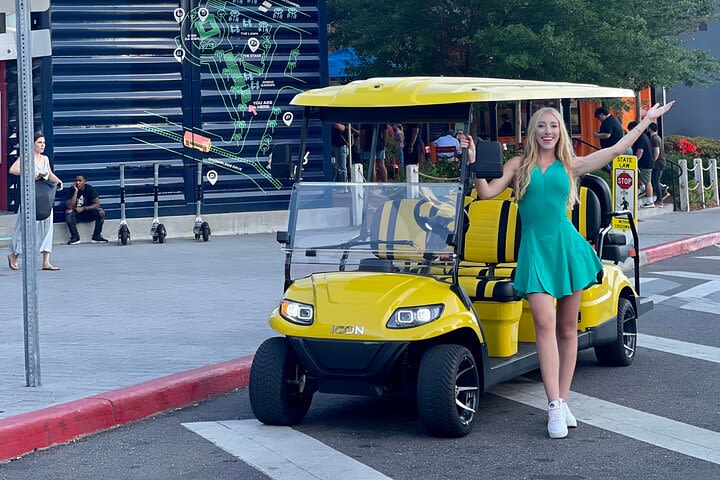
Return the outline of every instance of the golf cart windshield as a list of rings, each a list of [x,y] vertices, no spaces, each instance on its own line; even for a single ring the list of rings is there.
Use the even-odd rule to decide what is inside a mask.
[[[448,263],[452,260],[453,248],[450,244],[454,239],[457,212],[462,212],[461,186],[456,183],[430,184],[317,183],[300,183],[295,185],[291,196],[288,241],[285,251],[292,254],[292,264],[323,265],[313,271],[334,271],[364,267],[386,271],[397,271],[397,265],[413,264]]]

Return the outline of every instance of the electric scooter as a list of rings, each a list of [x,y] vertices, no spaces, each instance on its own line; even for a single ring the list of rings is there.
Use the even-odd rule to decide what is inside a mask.
[[[150,231],[153,242],[164,243],[167,235],[165,226],[159,221],[159,163],[153,164],[154,170],[154,187],[153,191],[154,201],[154,213]]]
[[[194,223],[193,232],[196,240],[198,240],[202,237],[203,241],[208,242],[211,232],[209,224],[210,223],[202,221],[201,216],[201,212],[203,197],[203,181],[202,164],[197,164],[197,184],[196,207],[196,217]]]
[[[121,164],[119,167],[120,173],[120,212],[121,216],[120,225],[118,231],[118,245],[126,245],[131,243],[131,237],[126,218],[125,203],[125,165]]]

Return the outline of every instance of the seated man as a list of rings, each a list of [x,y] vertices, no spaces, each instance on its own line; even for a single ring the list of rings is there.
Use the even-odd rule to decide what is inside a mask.
[[[462,154],[459,141],[454,135],[454,131],[451,129],[449,129],[444,136],[441,137],[432,143],[437,147],[454,147],[455,149],[454,153],[452,153],[452,148],[448,149],[451,152],[438,152],[437,157],[443,160],[452,160],[456,157]]]
[[[66,205],[66,222],[71,235],[67,245],[72,245],[80,243],[80,237],[77,228],[77,223],[88,222],[95,222],[94,232],[91,241],[93,243],[107,243],[108,241],[101,236],[102,229],[105,217],[105,212],[100,206],[100,201],[96,189],[87,183],[84,175],[77,175],[72,188],[72,194]]]

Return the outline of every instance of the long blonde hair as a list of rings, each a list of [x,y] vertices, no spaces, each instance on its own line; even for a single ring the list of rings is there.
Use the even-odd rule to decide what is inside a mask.
[[[569,180],[569,192],[566,206],[570,211],[579,200],[577,190],[576,179],[573,174],[572,163],[574,153],[565,124],[560,113],[555,108],[545,107],[537,111],[531,118],[528,125],[525,147],[521,157],[520,166],[515,177],[514,188],[516,201],[521,199],[524,195],[530,182],[530,175],[533,168],[539,164],[539,146],[535,136],[540,117],[546,113],[551,113],[558,120],[560,135],[555,150],[555,156],[561,162],[567,173]]]

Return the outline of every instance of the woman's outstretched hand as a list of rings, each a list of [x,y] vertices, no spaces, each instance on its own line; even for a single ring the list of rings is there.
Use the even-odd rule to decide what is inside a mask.
[[[468,164],[474,163],[476,158],[476,152],[475,145],[473,139],[470,135],[459,135],[458,139],[460,143],[460,147],[464,149],[466,148],[468,153]]]
[[[646,117],[654,120],[658,118],[663,115],[671,109],[675,102],[676,101],[672,101],[661,107],[659,103],[657,103],[650,109],[646,112]]]

